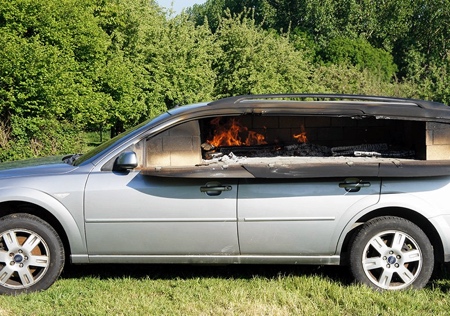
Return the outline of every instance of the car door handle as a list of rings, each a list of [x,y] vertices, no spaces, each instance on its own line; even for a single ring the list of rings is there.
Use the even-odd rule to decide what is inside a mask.
[[[371,183],[367,181],[363,181],[358,179],[346,179],[345,182],[341,183],[339,183],[339,187],[342,188],[343,188],[348,192],[358,192],[363,187],[370,187],[371,185]]]
[[[206,186],[201,186],[200,189],[201,192],[205,192],[208,195],[212,196],[216,196],[222,194],[220,193],[226,191],[230,191],[232,190],[232,186],[228,185],[221,185],[220,183],[216,182],[210,182],[205,185]]]

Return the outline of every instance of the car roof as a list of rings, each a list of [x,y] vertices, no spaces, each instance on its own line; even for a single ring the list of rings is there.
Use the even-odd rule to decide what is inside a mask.
[[[216,101],[207,104],[212,105],[228,104],[232,103],[236,104],[246,102],[266,100],[269,101],[282,104],[288,101],[292,102],[311,101],[315,102],[324,101],[340,101],[344,100],[348,102],[356,100],[370,102],[380,102],[385,104],[390,103],[397,103],[410,104],[414,106],[418,106],[424,108],[433,108],[437,106],[442,106],[447,107],[444,104],[432,101],[394,97],[376,96],[366,95],[344,94],[259,94],[257,95],[243,95],[220,99]]]
[[[368,116],[374,116],[378,118],[391,119],[405,119],[431,121],[450,122],[450,107],[444,104],[431,101],[403,98],[362,95],[338,94],[261,94],[259,95],[244,95],[222,99],[208,103],[208,106],[217,110],[223,108],[252,109],[252,113],[268,114],[275,113],[280,113],[302,112],[313,115],[338,115],[342,114]]]

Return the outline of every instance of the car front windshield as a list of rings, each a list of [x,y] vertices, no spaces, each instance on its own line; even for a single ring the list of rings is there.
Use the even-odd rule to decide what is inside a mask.
[[[100,153],[106,149],[126,136],[132,133],[148,123],[148,122],[152,120],[150,119],[124,132],[105,142],[85,154],[81,155],[76,159],[73,162],[73,166],[77,166]]]

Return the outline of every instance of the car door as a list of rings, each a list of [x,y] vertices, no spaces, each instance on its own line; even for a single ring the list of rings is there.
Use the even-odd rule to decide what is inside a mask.
[[[337,240],[343,228],[341,219],[378,202],[380,191],[380,181],[376,179],[355,179],[319,179],[315,180],[303,179],[299,180],[269,179],[248,179],[242,180],[239,186],[238,211],[238,226],[241,254],[246,255],[258,255],[262,254],[281,255],[330,255],[335,253]]]
[[[165,178],[143,175],[140,171],[121,172],[94,170],[89,176],[86,186],[85,203],[86,230],[88,249],[90,256],[101,255],[115,256],[132,255],[173,255],[238,254],[236,215],[236,200],[237,190],[236,181],[225,179],[221,183],[205,179],[173,178]],[[202,192],[206,186],[212,187],[210,192]],[[218,187],[218,191],[213,190]]]

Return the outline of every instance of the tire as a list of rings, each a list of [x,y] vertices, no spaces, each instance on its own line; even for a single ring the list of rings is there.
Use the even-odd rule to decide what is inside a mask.
[[[356,281],[378,290],[400,290],[410,288],[421,288],[425,286],[432,275],[434,264],[434,258],[433,247],[425,234],[418,226],[403,218],[386,216],[373,219],[364,224],[353,240],[350,251],[350,269]]]
[[[51,286],[58,278],[64,266],[65,258],[64,248],[61,239],[53,228],[46,222],[35,216],[28,214],[11,214],[0,219],[0,293],[14,295],[24,293],[44,290]]]

